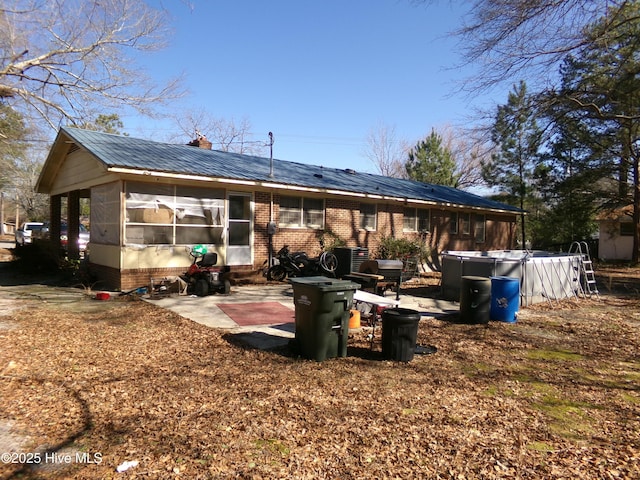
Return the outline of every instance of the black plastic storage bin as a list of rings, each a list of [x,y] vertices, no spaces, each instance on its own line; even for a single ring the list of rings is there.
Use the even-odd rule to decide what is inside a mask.
[[[411,361],[415,354],[420,313],[414,310],[403,308],[389,308],[382,311],[382,354],[385,359],[406,362]]]
[[[490,278],[477,276],[461,276],[460,299],[460,322],[473,324],[488,323],[490,318],[491,294],[491,282]]]
[[[293,278],[289,280],[293,287],[295,311],[295,340],[302,356],[319,361],[335,357],[346,357],[350,311],[353,303],[353,295],[359,285],[353,282],[320,276]]]

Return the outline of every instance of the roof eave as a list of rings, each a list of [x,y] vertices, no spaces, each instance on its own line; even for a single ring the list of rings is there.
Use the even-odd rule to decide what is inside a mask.
[[[311,187],[267,181],[257,180],[236,179],[225,177],[214,177],[202,175],[175,173],[177,172],[157,171],[123,167],[107,166],[107,172],[126,175],[137,175],[145,177],[156,177],[189,181],[198,181],[223,184],[228,184],[248,186],[277,190],[289,190],[299,192],[318,193],[377,200],[393,201],[399,203],[456,208],[462,208],[480,211],[511,214],[520,213],[514,211],[485,207],[473,206],[448,202],[440,202],[432,200],[414,199],[406,197],[401,197],[350,191],[319,187]]]

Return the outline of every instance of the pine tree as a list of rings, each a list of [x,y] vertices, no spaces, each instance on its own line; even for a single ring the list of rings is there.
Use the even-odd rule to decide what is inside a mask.
[[[415,147],[409,151],[408,159],[405,165],[406,172],[408,177],[421,182],[447,186],[456,187],[460,176],[456,171],[457,167],[452,154],[444,145],[442,137],[433,128],[431,134],[421,141],[417,143]]]
[[[558,92],[550,92],[549,96],[558,122],[571,119],[580,124],[580,128],[589,134],[583,137],[584,142],[594,153],[591,168],[600,173],[601,179],[596,183],[607,186],[605,179],[610,179],[609,184],[615,184],[616,188],[609,188],[602,197],[603,202],[613,207],[632,203],[634,207],[633,219],[635,226],[632,259],[636,264],[640,258],[640,60],[640,5],[636,2],[626,2],[618,8],[609,9],[606,16],[585,32],[585,48],[577,55],[567,58],[561,70],[562,84]],[[615,18],[617,27],[610,28]]]
[[[492,140],[496,147],[496,151],[488,162],[482,162],[482,170],[483,178],[489,186],[496,187],[507,195],[511,202],[523,210],[520,217],[522,242],[523,248],[526,244],[525,209],[529,197],[532,198],[535,169],[539,162],[539,150],[541,143],[541,132],[537,125],[534,106],[532,100],[528,95],[525,82],[521,81],[519,85],[514,87],[505,105],[498,106],[492,130]]]

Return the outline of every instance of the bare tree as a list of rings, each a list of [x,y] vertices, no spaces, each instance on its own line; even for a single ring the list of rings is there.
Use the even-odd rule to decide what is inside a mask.
[[[227,119],[213,116],[203,109],[190,110],[185,113],[177,115],[174,119],[181,133],[172,136],[171,141],[184,142],[185,138],[191,140],[201,133],[213,144],[213,149],[230,152],[253,155],[265,154],[266,141],[253,140],[252,127],[249,118],[243,118],[238,122],[233,118]]]
[[[458,176],[457,187],[463,190],[485,186],[481,171],[481,160],[490,157],[490,147],[485,143],[471,131],[467,131],[463,132],[451,126],[447,125],[439,130],[443,140],[443,145],[451,154],[456,164],[456,172]]]
[[[471,90],[485,89],[506,81],[512,83],[514,79],[527,78],[527,83],[534,85],[536,78],[542,85],[550,80],[550,75],[556,74],[557,67],[567,54],[575,52],[586,46],[583,32],[585,28],[604,16],[607,11],[616,9],[635,0],[466,0],[468,8],[461,27],[452,33],[457,37],[466,62],[480,66],[480,74],[473,77],[466,86]],[[630,19],[611,16],[603,32],[614,30]],[[414,4],[432,5],[438,0],[408,0]]]
[[[24,114],[54,128],[63,122],[79,124],[106,110],[127,106],[148,114],[162,102],[179,95],[177,79],[162,87],[156,87],[133,61],[135,52],[146,52],[162,48],[167,37],[165,12],[151,8],[142,0],[102,0],[98,1],[68,0],[45,1],[39,0],[4,0],[0,5],[0,96],[12,107]]]
[[[398,141],[396,134],[395,126],[386,125],[381,122],[371,128],[366,138],[367,145],[363,154],[367,158],[373,163],[377,170],[382,175],[392,177],[405,177],[406,173],[404,167],[404,163],[406,159],[409,148],[407,143]]]

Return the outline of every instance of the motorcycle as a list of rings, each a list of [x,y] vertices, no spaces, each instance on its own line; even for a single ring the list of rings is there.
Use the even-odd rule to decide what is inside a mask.
[[[207,248],[202,245],[195,245],[189,253],[193,257],[193,261],[187,272],[180,277],[187,283],[187,293],[196,295],[201,297],[214,293],[230,294],[230,282],[228,275],[230,270],[229,266],[216,266],[218,258],[216,252],[207,252]]]
[[[277,253],[276,256],[278,263],[270,267],[267,271],[267,280],[283,281],[288,277],[298,277],[322,275],[335,278],[335,272],[338,263],[336,257],[333,253],[323,251],[318,258],[311,258],[304,252],[290,252],[288,245],[284,245]]]

